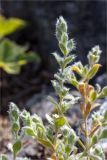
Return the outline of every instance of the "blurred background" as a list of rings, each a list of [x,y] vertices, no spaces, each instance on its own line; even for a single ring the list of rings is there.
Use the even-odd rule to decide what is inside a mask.
[[[77,47],[75,53],[77,56],[76,61],[81,60],[85,64],[87,61],[87,54],[92,47],[96,45],[100,45],[102,51],[101,61],[102,67],[92,83],[100,83],[101,86],[105,86],[107,83],[107,71],[106,73],[107,65],[107,56],[106,52],[107,50],[106,35],[107,37],[106,28],[107,12],[106,1],[84,1],[75,0],[67,1],[55,1],[39,0],[41,1],[33,0],[34,1],[26,0],[1,0],[1,4],[0,9],[1,14],[8,18],[13,17],[19,18],[25,21],[26,25],[22,29],[18,30],[11,34],[6,37],[22,46],[28,45],[28,51],[32,51],[40,58],[34,62],[29,63],[21,67],[20,73],[15,75],[7,73],[1,69],[0,86],[1,95],[0,104],[0,109],[2,114],[6,114],[8,109],[8,105],[10,101],[15,102],[20,108],[24,108],[24,107],[33,112],[41,110],[43,115],[44,113],[42,109],[50,106],[46,99],[47,95],[54,94],[53,88],[52,88],[50,80],[53,79],[53,75],[57,69],[57,64],[54,58],[51,53],[55,51],[59,52],[57,41],[55,35],[55,26],[57,18],[62,15],[66,20],[68,24],[69,32],[69,36],[75,39]]]

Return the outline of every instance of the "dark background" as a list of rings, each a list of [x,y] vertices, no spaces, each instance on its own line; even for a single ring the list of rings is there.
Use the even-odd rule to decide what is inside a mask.
[[[4,72],[4,77],[2,76],[1,80],[2,100],[1,104],[3,112],[8,108],[7,106],[9,101],[13,101],[21,106],[25,105],[28,98],[35,94],[41,93],[44,90],[51,90],[51,85],[50,81],[53,77],[53,73],[56,71],[57,65],[54,59],[50,53],[55,51],[59,51],[56,38],[55,37],[55,26],[57,18],[62,15],[66,20],[68,24],[69,32],[69,36],[75,39],[77,48],[75,53],[77,56],[76,61],[81,60],[85,64],[87,61],[86,57],[89,50],[94,46],[99,44],[103,52],[102,51],[101,61],[100,61],[103,66],[97,76],[103,77],[102,74],[107,80],[106,71],[107,66],[106,41],[106,37],[107,33],[106,32],[107,8],[107,4],[106,0],[91,1],[75,1],[77,0],[71,1],[49,1],[43,0],[38,1],[34,0],[35,1],[29,0],[1,0],[1,13],[7,17],[18,17],[27,21],[28,24],[27,27],[22,30],[18,31],[10,36],[8,37],[11,39],[22,45],[29,43],[29,49],[34,51],[38,53],[41,58],[41,63],[37,64],[29,64],[23,67],[20,75],[16,76],[6,75]],[[101,80],[105,83],[100,85],[104,86],[107,81]],[[96,82],[96,78],[95,78],[93,82]]]

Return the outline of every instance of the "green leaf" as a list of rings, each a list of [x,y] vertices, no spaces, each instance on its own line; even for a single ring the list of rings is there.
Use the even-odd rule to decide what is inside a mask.
[[[19,118],[20,112],[16,104],[15,104],[11,102],[9,105],[9,113],[10,117],[13,121],[17,121]]]
[[[49,101],[53,104],[56,105],[58,105],[58,103],[50,96],[48,96]]]
[[[61,33],[65,32],[66,34],[67,30],[67,24],[63,17],[61,16],[57,19],[56,28],[56,33],[63,32]],[[55,35],[57,36],[57,34]],[[57,37],[57,38],[58,38],[59,37]]]
[[[73,39],[70,39],[68,42],[67,47],[69,51],[70,52],[75,49],[75,43]]]
[[[97,94],[93,89],[90,93],[90,99],[92,102],[97,98]]]
[[[27,135],[35,137],[36,135],[34,131],[31,127],[25,126],[27,127],[23,127],[23,128],[25,131],[25,132]]]
[[[107,96],[107,86],[105,87],[104,87],[102,91],[104,96]]]
[[[107,128],[103,128],[105,129],[102,129],[100,135],[99,134],[99,139],[103,139],[107,138]]]
[[[92,145],[96,144],[98,141],[98,136],[97,135],[93,135],[91,141],[92,141]]]
[[[82,75],[85,76],[86,75],[88,71],[88,67],[86,66],[84,66],[82,70]]]
[[[8,160],[6,155],[2,154],[0,157],[0,160]]]
[[[64,125],[61,129],[63,133],[63,135],[64,139],[63,137],[65,146],[69,145],[71,147],[71,151],[72,151],[75,144],[78,138],[74,130],[66,125]]]
[[[60,112],[60,107],[58,103],[50,96],[48,97],[50,101],[54,106],[56,110]]]
[[[18,133],[18,132],[20,128],[19,122],[14,122],[12,126],[12,131]]]
[[[21,66],[26,64],[27,63],[33,61],[37,61],[37,57],[36,54],[35,54],[32,52],[27,52],[27,48],[28,49],[25,45],[25,47],[20,46],[15,43],[10,41],[11,40],[5,39],[1,41],[0,44],[0,68],[1,68],[6,72],[9,74],[16,74],[20,73],[21,67]]]
[[[69,53],[67,47],[68,46],[66,46],[62,43],[60,41],[59,46],[59,47],[61,51],[65,56]]]
[[[59,117],[55,119],[55,124],[57,128],[61,127],[62,126],[66,123],[66,119],[63,117]]]
[[[20,150],[22,145],[20,140],[17,140],[13,145],[13,149],[14,155],[18,155],[17,154]]]
[[[107,121],[107,109],[104,114],[104,120]]]
[[[63,32],[61,37],[61,41],[65,46],[67,44],[68,38],[68,34],[64,32]]]
[[[60,90],[61,92],[61,87],[58,81],[54,80],[51,81],[54,88],[57,94],[59,94]]]
[[[48,140],[40,138],[37,138],[37,139],[40,143],[46,147],[53,148],[53,144]]]
[[[8,35],[12,33],[18,29],[25,26],[25,22],[22,20],[18,18],[10,18],[6,19],[4,16],[0,15],[0,37],[3,37]]]
[[[107,86],[105,86],[100,93],[99,92],[98,98],[102,98],[107,97]]]
[[[53,128],[52,126],[48,126],[46,130],[46,134],[48,139],[49,139],[53,144],[55,140]]]
[[[67,65],[68,64],[74,60],[75,56],[73,55],[66,57],[63,63],[63,64],[64,69]]]
[[[98,84],[96,84],[96,89],[98,94],[101,90],[101,86]]]
[[[65,150],[67,154],[70,154],[72,150],[71,145],[70,146],[69,144],[65,146]]]
[[[25,125],[30,126],[31,126],[32,120],[30,116],[30,113],[25,110],[24,109],[22,113],[21,111],[20,117],[23,121]]]
[[[94,64],[99,62],[100,56],[102,51],[101,50],[99,46],[98,45],[94,47],[90,50],[92,51],[89,51],[89,53],[87,57],[89,61],[90,66],[94,65]]]
[[[67,111],[68,109],[72,107],[72,102],[74,101],[68,101],[68,102],[64,100],[61,105],[61,109],[63,113]]]
[[[100,66],[102,66],[100,64],[97,64],[93,65],[93,66],[89,71],[86,76],[86,79],[89,80],[93,78],[98,71]]]
[[[36,114],[35,113],[32,117],[31,116],[32,120],[35,124],[38,123],[43,124],[42,119]]]
[[[105,155],[101,145],[97,144],[98,145],[95,145],[92,149],[90,153],[90,158],[93,158],[93,160],[105,160]]]
[[[55,57],[55,58],[58,64],[61,66],[63,61],[63,58],[55,52],[51,54]]]
[[[35,132],[39,138],[44,138],[46,134],[46,129],[43,124],[39,123],[36,123],[33,127],[33,128]]]
[[[71,82],[71,84],[77,88],[78,88],[79,84],[79,83],[76,79],[72,79]]]

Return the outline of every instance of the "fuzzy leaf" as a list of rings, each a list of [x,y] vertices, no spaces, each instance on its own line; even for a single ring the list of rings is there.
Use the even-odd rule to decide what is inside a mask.
[[[61,16],[57,19],[56,28],[56,33],[59,32],[57,33],[61,32],[61,33],[65,32],[66,34],[67,30],[67,24],[63,17]],[[57,36],[57,35],[56,34],[56,36]]]
[[[62,32],[61,41],[65,46],[67,44],[68,38],[68,34],[64,32],[63,34]]]
[[[62,126],[66,123],[66,119],[64,117],[60,117],[55,119],[55,124],[57,128],[61,127]]]
[[[107,86],[105,87],[104,87],[102,91],[105,97],[106,95],[107,97]]]
[[[9,105],[9,113],[10,117],[14,122],[14,120],[17,121],[19,117],[20,113],[20,112],[17,106],[15,106],[17,105],[11,102]]]
[[[20,114],[20,116],[23,121],[25,125],[30,126],[31,126],[32,120],[31,122],[30,113],[25,110]]]
[[[22,145],[20,140],[17,140],[13,145],[13,151],[15,155],[20,151]]]
[[[100,136],[99,134],[99,139],[103,139],[107,138],[107,128],[104,128],[101,132]]]
[[[62,53],[66,56],[68,53],[67,46],[66,46],[62,43],[60,41],[59,46],[59,47]]]
[[[36,135],[34,131],[31,127],[25,126],[27,127],[23,127],[23,129],[24,129],[26,134],[30,136],[35,137]]]
[[[98,136],[97,135],[93,135],[91,139],[92,143],[92,145],[96,144],[98,141]]]
[[[96,89],[98,93],[101,91],[101,86],[98,84],[96,84]]]
[[[71,82],[71,84],[77,88],[78,88],[79,84],[79,83],[76,79],[72,79]]]
[[[93,89],[90,93],[90,99],[92,103],[97,97],[97,94]]]
[[[69,51],[70,52],[75,49],[75,43],[73,39],[70,39],[68,42],[67,46]]]
[[[75,56],[73,55],[66,57],[63,63],[64,67],[64,69],[67,65],[68,64],[74,60]]]
[[[48,140],[40,138],[37,138],[37,139],[42,145],[46,147],[53,148],[53,144]]]
[[[47,114],[46,113],[46,118],[51,125],[54,125],[54,122],[53,118],[52,118]]]
[[[101,50],[99,46],[98,45],[94,47],[93,47],[91,51],[89,53],[87,57],[89,61],[90,66],[94,65],[94,64],[99,62],[100,56],[102,51]]]
[[[93,78],[98,71],[100,66],[102,65],[99,64],[94,64],[93,66],[89,71],[86,76],[86,79],[89,80]]]
[[[12,126],[12,131],[18,133],[18,132],[20,128],[19,122],[14,122]]]
[[[55,58],[58,64],[61,65],[62,65],[63,59],[62,57],[55,52],[51,54],[55,57]]]
[[[101,92],[98,96],[98,98],[102,98],[107,97],[107,86],[103,88]]]

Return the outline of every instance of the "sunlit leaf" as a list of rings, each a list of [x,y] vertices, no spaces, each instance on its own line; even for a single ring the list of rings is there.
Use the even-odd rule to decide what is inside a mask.
[[[96,91],[92,90],[90,93],[90,100],[93,101],[97,98],[97,94]]]
[[[63,117],[59,117],[55,119],[55,124],[57,128],[58,126],[58,128],[62,126],[66,123],[66,119]]]
[[[98,71],[100,66],[102,65],[99,64],[94,64],[93,66],[89,71],[86,76],[86,79],[89,80],[93,78]]]
[[[0,15],[0,38],[8,35],[9,34],[13,33],[13,32],[22,27],[25,26],[25,22],[22,20],[18,18],[7,18],[7,20],[4,16]]]
[[[36,61],[38,61],[37,54],[36,54],[32,52],[27,52],[27,47],[23,47],[16,44],[7,39],[3,40],[0,43],[0,68],[1,68],[6,72],[9,74],[16,74],[20,73],[21,67],[22,66],[29,62]]]

